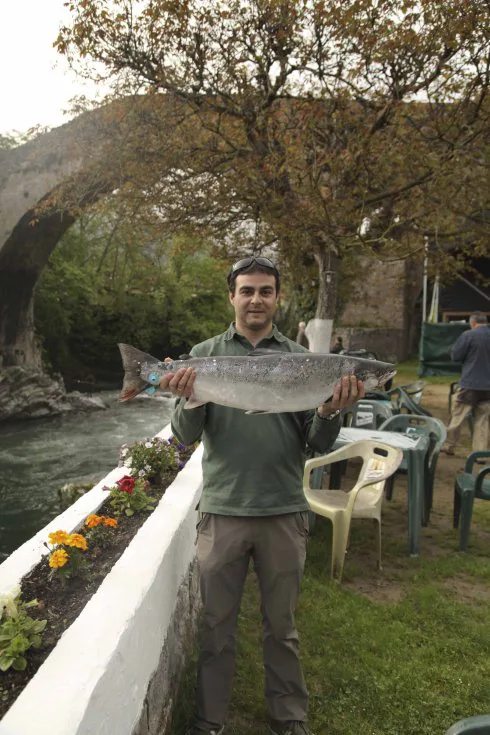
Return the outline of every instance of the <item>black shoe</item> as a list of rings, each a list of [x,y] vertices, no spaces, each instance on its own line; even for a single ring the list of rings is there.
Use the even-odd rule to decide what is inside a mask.
[[[309,729],[306,722],[302,721],[290,721],[284,722],[272,720],[269,725],[270,732],[274,735],[314,735]]]

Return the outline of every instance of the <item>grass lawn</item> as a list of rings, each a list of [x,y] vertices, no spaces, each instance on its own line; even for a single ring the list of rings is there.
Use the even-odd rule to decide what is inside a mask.
[[[397,478],[393,502],[385,504],[383,523],[383,571],[376,570],[375,529],[368,521],[354,521],[342,585],[329,582],[331,524],[319,517],[311,537],[303,587],[297,616],[304,670],[310,692],[310,725],[315,735],[442,735],[451,724],[462,717],[490,712],[490,503],[476,501],[468,553],[457,552],[457,534],[451,527],[453,473],[461,469],[470,446],[467,435],[457,457],[440,456],[430,525],[422,531],[420,558],[412,559],[407,556],[407,517],[405,477]],[[266,735],[267,713],[263,697],[263,676],[259,606],[255,578],[250,573],[239,619],[237,669],[226,733],[238,735]],[[192,720],[195,661],[186,673],[172,733],[183,735]],[[448,383],[456,379],[429,378],[422,403],[435,415],[447,420]],[[416,379],[416,365],[402,365],[396,385]]]

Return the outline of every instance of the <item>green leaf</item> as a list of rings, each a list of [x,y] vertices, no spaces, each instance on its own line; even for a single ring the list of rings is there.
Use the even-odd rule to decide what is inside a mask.
[[[19,657],[18,657],[13,661],[12,668],[17,671],[24,671],[27,665],[27,659],[21,656]]]
[[[6,672],[12,665],[15,659],[15,657],[11,656],[0,656],[0,671]]]

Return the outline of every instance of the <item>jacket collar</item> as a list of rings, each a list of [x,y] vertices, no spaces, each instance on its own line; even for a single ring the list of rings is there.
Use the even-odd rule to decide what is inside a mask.
[[[287,341],[285,336],[278,330],[277,326],[273,322],[272,330],[270,334],[265,337],[260,341],[267,340],[271,340],[273,339],[279,343],[282,343]],[[233,321],[229,327],[225,334],[225,341],[233,340],[236,336],[240,337],[244,336],[237,332],[235,323]]]

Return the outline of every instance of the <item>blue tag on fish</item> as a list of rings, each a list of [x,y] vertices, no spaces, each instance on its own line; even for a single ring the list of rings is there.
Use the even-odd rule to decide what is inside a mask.
[[[148,375],[148,380],[150,383],[157,384],[159,383],[159,376],[154,372],[153,372]]]
[[[145,392],[150,395],[154,395],[156,393],[157,389],[155,386],[149,386],[143,390]]]

